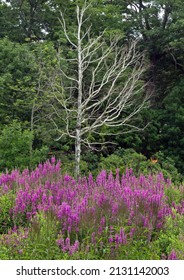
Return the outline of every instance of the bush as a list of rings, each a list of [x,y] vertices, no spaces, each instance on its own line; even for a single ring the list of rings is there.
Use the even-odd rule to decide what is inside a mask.
[[[112,171],[115,175],[117,167],[119,169],[120,173],[125,173],[126,169],[132,168],[135,176],[139,176],[141,173],[145,175],[152,174],[154,174],[162,172],[165,178],[167,178],[171,179],[173,183],[178,184],[182,181],[182,176],[178,172],[174,164],[173,160],[168,157],[165,157],[163,153],[159,152],[154,155],[152,159],[147,159],[143,154],[139,153],[132,149],[119,149],[114,153],[107,157],[102,157],[98,166],[99,170],[104,169],[108,171]]]
[[[0,197],[0,234],[2,234],[7,233],[10,228],[13,228],[13,219],[11,211],[12,207],[13,208],[15,197],[11,192],[8,193],[1,196]]]
[[[107,170],[107,172],[112,171],[113,174],[116,174],[116,169],[120,169],[119,170],[121,173],[125,171],[125,167],[124,163],[123,158],[115,154],[113,154],[109,156],[105,158],[106,157],[102,157],[99,164],[99,170]]]
[[[178,213],[173,209],[173,214],[174,214],[173,218],[170,216],[166,218],[166,222],[163,231],[162,229],[158,237],[154,242],[155,245],[159,246],[160,250],[162,254],[162,259],[174,259],[173,256],[173,252],[174,254],[176,259],[184,259],[184,237],[183,239],[184,233],[184,216]]]
[[[46,159],[47,153],[47,149],[48,148],[44,147],[39,150],[32,150],[32,144],[34,137],[33,133],[29,129],[22,130],[21,124],[16,121],[15,120],[12,124],[5,126],[1,133],[0,138],[0,155],[1,153],[0,162],[0,169],[3,170],[7,169],[11,170],[14,168],[18,168],[21,170],[28,167],[31,168],[37,164],[41,161]]]

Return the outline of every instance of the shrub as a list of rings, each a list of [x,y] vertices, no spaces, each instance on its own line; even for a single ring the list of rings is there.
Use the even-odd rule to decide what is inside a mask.
[[[18,168],[22,170],[27,167],[32,167],[32,163],[35,166],[41,161],[46,159],[47,153],[47,149],[48,148],[44,147],[39,150],[33,150],[31,155],[32,144],[34,136],[32,132],[28,129],[22,130],[21,124],[16,121],[15,120],[12,124],[5,126],[1,133],[0,138],[0,155],[1,153],[0,162],[0,169],[3,170],[7,169],[11,170],[14,168]]]
[[[100,162],[98,166],[99,170],[107,170],[108,172],[112,171],[113,174],[116,174],[116,170],[119,169],[119,170],[122,174],[124,172],[126,167],[125,166],[123,158],[115,154],[112,154],[105,158],[106,157],[102,157],[100,160]]]
[[[0,234],[2,234],[7,233],[10,228],[13,228],[14,223],[13,220],[13,216],[11,211],[13,207],[15,198],[15,195],[11,194],[13,193],[11,192],[8,193],[1,196],[0,197]]]
[[[143,155],[139,153],[132,149],[118,149],[114,154],[110,155],[107,157],[102,157],[98,166],[99,170],[104,169],[108,170],[106,171],[112,171],[115,175],[117,167],[119,169],[120,173],[125,173],[126,169],[128,168],[132,168],[135,175],[138,176],[141,174],[147,175],[150,174],[156,174],[160,172],[162,172],[165,178],[171,179],[173,183],[178,184],[182,181],[182,176],[178,172],[176,168],[172,159],[168,157],[165,157],[163,153],[159,152],[152,157],[156,160],[150,159],[148,159]]]
[[[174,208],[173,210],[173,217],[171,216],[167,217],[166,222],[164,227],[161,231],[158,237],[154,242],[154,244],[158,245],[160,249],[160,257],[163,259],[184,259],[184,237],[183,239],[184,233],[184,218],[183,214],[178,213]]]

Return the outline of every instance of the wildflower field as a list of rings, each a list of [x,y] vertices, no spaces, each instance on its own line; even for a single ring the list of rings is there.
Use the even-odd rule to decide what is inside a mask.
[[[53,159],[39,165],[33,172],[26,169],[21,173],[17,170],[0,175],[0,259],[40,259],[46,260],[61,259],[138,259],[148,260],[153,259],[157,260],[166,259],[184,259],[184,186],[175,187],[170,180],[164,178],[162,174],[143,176],[135,177],[131,169],[120,175],[118,169],[115,176],[103,170],[95,179],[91,174],[76,181],[71,176],[62,174],[60,161]]]

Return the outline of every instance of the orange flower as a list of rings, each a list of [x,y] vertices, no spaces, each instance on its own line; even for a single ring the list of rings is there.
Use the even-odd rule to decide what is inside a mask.
[[[154,165],[155,164],[158,162],[158,159],[152,158],[151,157],[151,161]]]

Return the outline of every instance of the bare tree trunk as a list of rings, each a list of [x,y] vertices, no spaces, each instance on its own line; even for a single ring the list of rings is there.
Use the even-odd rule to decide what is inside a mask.
[[[75,150],[75,175],[76,179],[78,179],[80,175],[80,166],[81,150],[81,139],[80,128],[78,129],[77,127],[76,131],[76,135]]]
[[[78,61],[78,92],[77,109],[78,107],[77,114],[76,133],[75,153],[75,175],[76,179],[78,179],[80,175],[80,166],[81,148],[81,132],[82,112],[82,106],[83,86],[83,71],[82,52],[82,47],[81,42],[82,44],[81,37],[82,17],[83,15],[80,14],[80,11],[78,7],[77,6],[77,10],[78,30],[77,37],[78,45],[77,43]]]
[[[30,122],[31,128],[31,132],[34,133],[34,119],[35,105],[35,99],[34,99],[31,112],[31,124]],[[32,167],[33,152],[33,139],[30,144],[30,167]]]

